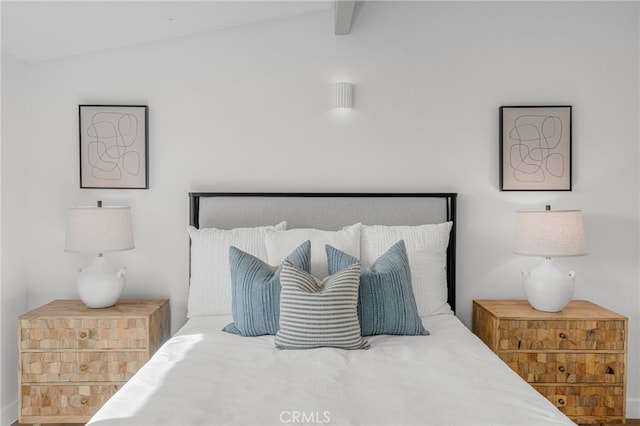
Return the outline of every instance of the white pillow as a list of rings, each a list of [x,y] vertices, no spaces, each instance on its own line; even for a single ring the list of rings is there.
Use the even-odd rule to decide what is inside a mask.
[[[191,226],[187,227],[191,240],[191,274],[188,301],[188,317],[216,315],[226,315],[232,313],[232,296],[229,257],[229,247],[233,246],[266,262],[265,237],[266,232],[270,230],[286,230],[286,222],[282,222],[277,225],[251,228],[238,228],[227,230],[212,228],[197,229]]]
[[[300,228],[283,231],[267,231],[265,241],[268,263],[272,265],[278,265],[296,248],[303,242],[309,240],[311,241],[311,274],[319,278],[324,278],[328,276],[328,264],[325,246],[328,244],[356,258],[360,258],[360,225],[359,223],[337,231],[326,231],[308,228]]]
[[[361,225],[361,264],[363,268],[367,268],[391,246],[400,240],[404,240],[406,247],[412,279],[412,285],[419,314],[420,316],[448,313],[452,313],[452,309],[447,302],[446,256],[452,222],[436,224],[431,224],[416,226],[385,226],[377,225],[373,226]]]

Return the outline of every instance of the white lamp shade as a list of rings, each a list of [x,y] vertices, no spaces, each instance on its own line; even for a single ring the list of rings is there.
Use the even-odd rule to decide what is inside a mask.
[[[108,206],[102,207],[82,206],[68,209],[67,228],[65,246],[65,251],[74,252],[100,253],[133,249],[134,245],[130,208],[121,206]]]
[[[582,215],[581,210],[547,210],[543,211],[517,211],[517,224],[514,248],[515,253],[523,255],[551,257],[564,256],[574,256],[586,254],[586,246]]]

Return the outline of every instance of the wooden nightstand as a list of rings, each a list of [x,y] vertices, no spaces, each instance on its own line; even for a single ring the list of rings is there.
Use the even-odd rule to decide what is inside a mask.
[[[473,300],[473,331],[507,364],[576,423],[625,423],[626,385],[627,318],[587,301],[573,301],[560,313],[550,313],[534,310],[526,300]]]
[[[19,423],[85,423],[151,356],[170,335],[169,300],[121,300],[113,307],[101,309],[89,309],[79,300],[57,300],[22,315],[18,318],[19,360]]]

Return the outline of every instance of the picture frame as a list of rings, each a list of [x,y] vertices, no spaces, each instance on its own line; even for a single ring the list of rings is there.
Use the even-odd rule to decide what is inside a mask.
[[[500,191],[572,191],[572,106],[562,105],[560,106],[500,106],[499,123],[500,153]]]
[[[148,105],[79,105],[79,140],[80,188],[127,189],[148,189]]]

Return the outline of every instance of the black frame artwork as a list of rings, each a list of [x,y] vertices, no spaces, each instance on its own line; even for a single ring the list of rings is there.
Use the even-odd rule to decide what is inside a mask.
[[[572,191],[572,106],[563,105],[561,106],[500,106],[499,132],[500,144],[500,191]]]
[[[80,188],[127,189],[148,189],[148,105],[79,105],[79,118]]]

